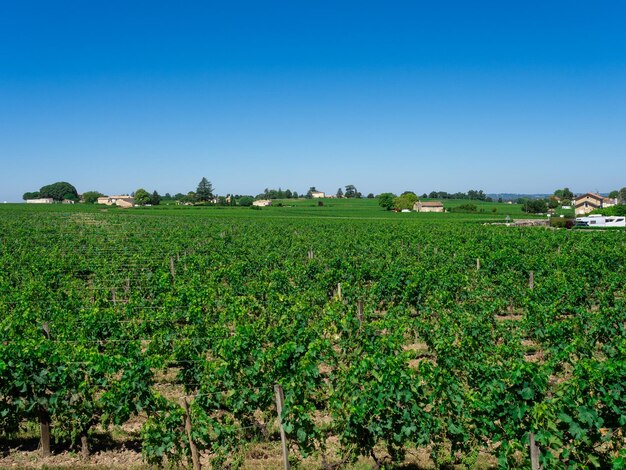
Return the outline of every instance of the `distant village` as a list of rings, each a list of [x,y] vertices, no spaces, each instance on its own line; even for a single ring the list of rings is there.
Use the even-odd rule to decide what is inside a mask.
[[[334,194],[318,190],[313,185],[302,197],[296,191],[267,189],[257,196],[235,195],[218,196],[214,194],[213,185],[206,178],[202,178],[196,190],[185,194],[179,193],[173,196],[168,193],[163,197],[155,191],[151,193],[141,188],[130,194],[122,195],[105,195],[97,191],[89,191],[79,195],[74,186],[63,181],[42,187],[38,192],[25,193],[23,198],[27,204],[80,203],[88,203],[127,208],[142,206],[158,205],[164,202],[180,205],[213,205],[263,207],[272,206],[277,199],[279,204],[286,199],[294,199],[305,198],[319,200],[318,204],[322,206],[325,199],[342,199],[359,198],[378,199],[379,205],[385,209],[400,212],[445,212],[443,201],[447,199],[468,200],[467,204],[458,207],[469,212],[476,209],[472,201],[496,202],[481,190],[470,190],[466,193],[451,193],[434,191],[428,194],[424,193],[421,197],[411,191],[406,191],[398,196],[392,193],[370,194],[363,196],[354,185],[346,185],[345,189],[339,188]],[[626,199],[626,188],[613,191],[606,196],[593,192],[575,195],[567,188],[555,190],[553,195],[543,198],[519,198],[515,201],[498,198],[499,203],[522,204],[524,212],[553,214],[556,208],[573,209],[576,216],[582,216],[601,209],[606,209],[623,204]]]

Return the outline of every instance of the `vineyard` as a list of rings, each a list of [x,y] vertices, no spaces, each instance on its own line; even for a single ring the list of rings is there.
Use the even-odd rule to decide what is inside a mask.
[[[250,466],[250,449],[257,443],[274,443],[280,468],[282,428],[291,464],[311,468],[349,467],[358,461],[373,468],[415,462],[415,455],[426,456],[420,466],[432,468],[531,468],[531,453],[543,468],[626,468],[626,231],[585,231],[495,226],[433,214],[394,217],[377,209],[352,217],[317,217],[317,208],[278,212],[208,208],[127,211],[58,207],[0,206],[0,450],[0,467],[11,443],[25,433],[36,433],[42,455],[71,447],[86,461],[97,437],[136,422],[137,447],[145,464],[220,468]],[[282,392],[282,406],[277,407],[277,390]]]

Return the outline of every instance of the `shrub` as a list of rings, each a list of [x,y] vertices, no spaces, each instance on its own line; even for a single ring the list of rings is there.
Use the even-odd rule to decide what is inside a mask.
[[[477,208],[476,204],[470,203],[465,203],[451,209],[451,212],[477,212]]]
[[[560,228],[570,228],[574,225],[575,221],[574,219],[570,218],[551,217],[550,220],[550,225],[551,227]]]

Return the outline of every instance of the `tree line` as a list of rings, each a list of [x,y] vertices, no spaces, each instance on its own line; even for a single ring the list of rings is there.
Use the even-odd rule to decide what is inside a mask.
[[[155,190],[151,193],[142,187],[131,193],[137,205],[158,205],[162,202],[176,202],[182,204],[212,204],[226,206],[251,206],[255,199],[299,199],[302,195],[290,189],[273,189],[267,188],[261,193],[255,196],[249,195],[228,194],[224,196],[216,196],[213,184],[204,176],[198,184],[195,191],[190,191],[185,194],[181,193],[161,195]],[[23,199],[50,198],[57,202],[68,200],[74,202],[96,203],[99,197],[106,196],[98,191],[88,191],[80,195],[72,184],[65,182],[57,182],[41,187],[39,191],[27,192],[23,194]],[[518,198],[515,202],[523,206],[522,210],[528,213],[545,213],[560,206],[571,205],[576,196],[568,187],[556,189],[552,195],[544,198]],[[367,198],[378,198],[380,206],[388,210],[412,209],[414,204],[420,199],[414,191],[405,191],[398,196],[390,192],[382,193],[375,197],[373,193],[368,193]],[[455,199],[494,202],[483,190],[471,189],[465,192],[432,191],[421,195],[421,199]],[[334,195],[338,198],[363,198],[362,194],[354,184],[345,185],[345,190],[340,187]],[[626,203],[626,187],[609,192],[609,198],[617,200],[620,205]],[[318,190],[312,185],[303,197],[311,199]],[[503,202],[502,197],[496,202]]]

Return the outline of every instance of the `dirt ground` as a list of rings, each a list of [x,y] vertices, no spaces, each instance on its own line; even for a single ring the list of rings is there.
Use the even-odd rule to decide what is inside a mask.
[[[78,449],[67,449],[53,448],[53,456],[42,458],[37,448],[38,443],[35,437],[11,442],[11,446],[0,451],[0,469],[68,469],[75,470],[120,468],[125,469],[150,469],[150,465],[143,463],[138,441],[131,440],[104,445],[97,443],[88,460],[82,460]],[[273,442],[252,443],[246,448],[243,466],[244,470],[282,470],[282,460],[280,442]],[[436,468],[425,449],[407,451],[406,461],[399,467],[407,470],[428,470]],[[353,470],[363,470],[376,468],[375,462],[368,458],[361,458],[356,463],[338,467]],[[322,469],[322,463],[319,456],[301,461],[297,468],[306,469]],[[494,468],[490,458],[485,455],[478,459],[477,468]],[[202,468],[211,468],[209,458],[203,457],[201,461]]]
[[[8,442],[4,441],[0,450],[0,469],[70,469],[74,470],[119,468],[128,469],[150,469],[149,465],[145,464],[142,459],[140,444],[134,432],[125,434],[119,429],[109,434],[98,434],[93,436],[89,460],[82,460],[79,448],[65,448],[53,442],[53,454],[45,458],[40,455],[37,436],[19,437]],[[249,444],[244,451],[243,469],[278,470],[283,469],[280,442],[271,441]],[[434,468],[426,451],[409,451],[404,468],[419,469],[429,469]],[[353,464],[348,465],[344,468],[362,470],[375,468],[374,460],[363,458]],[[317,456],[300,462],[299,468],[308,469],[322,469],[321,457]],[[203,468],[211,468],[208,457],[203,457],[201,463]]]

